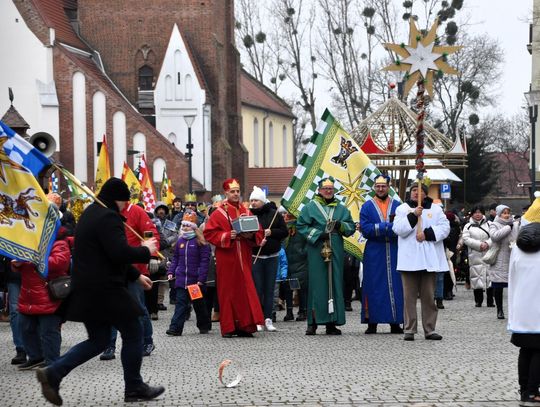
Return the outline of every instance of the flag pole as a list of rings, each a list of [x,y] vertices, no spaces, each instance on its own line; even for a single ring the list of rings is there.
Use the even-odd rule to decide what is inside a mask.
[[[107,205],[102,201],[85,185],[80,182],[75,176],[65,169],[63,170],[61,166],[56,163],[51,161],[53,167],[61,172],[63,175],[68,177],[77,187],[81,189],[87,194],[96,202],[103,207],[107,207]],[[124,225],[139,238],[141,242],[145,240],[141,235],[128,224],[124,221]],[[157,250],[157,255],[161,260],[165,260],[165,257]]]

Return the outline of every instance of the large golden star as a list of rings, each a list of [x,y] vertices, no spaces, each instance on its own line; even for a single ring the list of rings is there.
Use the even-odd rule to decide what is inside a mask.
[[[395,62],[382,69],[388,71],[402,71],[406,72],[405,77],[404,95],[407,95],[415,83],[417,83],[420,79],[424,79],[424,86],[430,96],[433,97],[433,84],[434,74],[452,74],[456,75],[460,72],[451,67],[447,62],[448,55],[456,52],[462,48],[462,46],[441,46],[435,45],[436,34],[439,23],[437,18],[429,31],[425,36],[419,31],[413,18],[410,18],[410,28],[409,45],[401,44],[384,44],[385,48],[394,52],[399,56]]]
[[[11,160],[4,150],[4,145],[8,139],[7,137],[0,137],[0,179],[5,183],[7,183],[6,175],[5,172],[4,163],[7,163],[11,167],[15,169],[21,170],[27,172],[26,168],[15,162]]]
[[[365,202],[364,196],[371,191],[363,189],[358,188],[363,175],[362,173],[352,180],[349,174],[348,175],[349,182],[344,182],[343,180],[339,180],[343,188],[336,193],[346,198],[345,201],[345,205],[348,209],[352,206],[356,204],[358,208]]]

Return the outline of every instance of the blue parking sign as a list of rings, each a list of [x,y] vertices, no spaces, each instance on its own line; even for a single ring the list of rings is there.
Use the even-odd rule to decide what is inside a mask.
[[[440,191],[441,199],[450,199],[451,197],[451,185],[447,183],[445,184],[441,184],[440,187]]]

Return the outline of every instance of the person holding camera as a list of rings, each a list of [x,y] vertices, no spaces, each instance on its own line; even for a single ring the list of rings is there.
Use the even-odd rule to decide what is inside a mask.
[[[95,202],[84,211],[77,226],[73,258],[72,291],[67,300],[67,320],[83,322],[88,334],[88,339],[76,345],[58,359],[45,368],[37,370],[37,379],[41,384],[43,396],[54,405],[62,405],[62,399],[59,392],[61,382],[72,370],[101,353],[109,344],[113,326],[121,332],[123,340],[122,359],[125,387],[125,401],[130,402],[153,399],[163,393],[165,389],[160,386],[153,387],[143,382],[140,372],[142,361],[143,330],[139,318],[144,313],[140,303],[132,296],[127,287],[128,282],[137,282],[144,289],[151,289],[152,281],[131,265],[135,263],[146,264],[150,261],[151,255],[159,248],[155,238],[144,241],[136,247],[128,243],[122,217],[120,213],[125,206],[129,204],[130,192],[125,182],[117,178],[111,178],[103,184],[97,197],[105,206]]]

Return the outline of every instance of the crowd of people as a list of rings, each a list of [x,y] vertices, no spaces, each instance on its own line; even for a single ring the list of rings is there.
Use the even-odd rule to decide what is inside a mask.
[[[263,190],[255,186],[246,205],[242,200],[239,180],[232,178],[223,181],[223,196],[214,196],[212,204],[198,204],[194,194],[175,199],[171,207],[159,202],[152,214],[132,202],[125,182],[112,177],[102,187],[95,202],[85,209],[77,223],[58,194],[51,193],[47,197],[62,215],[62,222],[50,255],[48,279],[41,278],[33,264],[1,259],[8,292],[10,320],[16,354],[11,363],[21,370],[35,369],[45,398],[55,405],[61,405],[60,384],[70,371],[98,354],[103,361],[115,359],[117,330],[121,333],[126,402],[155,399],[166,389],[144,383],[140,373],[142,358],[155,350],[152,321],[159,318],[158,313],[167,309],[165,298],[175,308],[166,335],[179,338],[193,309],[199,334],[208,334],[218,321],[222,338],[253,337],[254,332],[276,332],[276,308],[281,305],[287,310],[283,321],[306,321],[306,335],[316,335],[319,325],[324,325],[326,335],[340,335],[355,292],[361,303],[361,320],[367,327],[364,334],[377,334],[380,324],[388,324],[392,334],[402,334],[405,341],[414,341],[418,330],[417,304],[420,300],[423,333],[425,340],[442,340],[436,329],[438,310],[444,308],[443,300],[452,300],[456,278],[462,278],[471,292],[471,306],[482,307],[485,293],[487,307],[496,307],[496,318],[504,320],[503,291],[509,286],[509,330],[513,333],[511,342],[520,347],[519,382],[523,400],[539,402],[540,348],[537,344],[540,331],[540,315],[527,314],[523,294],[533,296],[540,279],[531,276],[540,244],[540,233],[536,218],[540,197],[521,218],[513,216],[507,205],[491,205],[488,215],[482,206],[474,206],[467,215],[459,208],[449,212],[429,197],[427,184],[417,180],[411,186],[404,202],[389,196],[391,179],[383,174],[374,181],[374,197],[363,204],[356,224],[348,208],[336,198],[335,180],[329,177],[320,180],[317,193],[296,217],[267,199]],[[83,322],[89,337],[60,356],[61,324],[67,320]],[[50,280],[71,274],[71,295],[64,301],[51,298],[47,285]],[[365,245],[362,262],[345,252],[345,238],[352,236],[358,230]],[[293,308],[299,306],[295,319]]]

